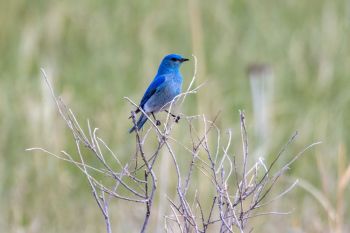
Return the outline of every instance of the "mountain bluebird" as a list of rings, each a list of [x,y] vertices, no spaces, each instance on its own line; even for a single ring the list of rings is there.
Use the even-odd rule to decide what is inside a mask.
[[[183,79],[179,69],[182,63],[189,60],[177,54],[169,54],[163,58],[156,75],[144,94],[139,106],[148,116],[152,115],[155,120],[157,125],[161,125],[159,121],[155,119],[154,113],[156,113],[162,110],[168,112],[166,109],[168,108],[170,103],[175,97],[181,93]],[[128,133],[132,133],[135,129],[140,130],[143,126],[147,120],[147,116],[143,113],[142,113],[135,126],[130,129]],[[140,112],[140,109],[138,109],[134,112],[136,113]],[[173,117],[177,117],[170,113]],[[177,120],[180,118],[176,118]]]

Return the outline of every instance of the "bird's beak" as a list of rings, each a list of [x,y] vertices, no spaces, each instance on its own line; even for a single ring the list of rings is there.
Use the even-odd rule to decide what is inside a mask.
[[[182,63],[186,61],[189,61],[189,59],[185,58],[181,58],[180,61]]]

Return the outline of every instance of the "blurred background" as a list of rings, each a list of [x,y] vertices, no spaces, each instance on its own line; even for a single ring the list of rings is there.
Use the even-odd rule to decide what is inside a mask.
[[[294,210],[290,216],[265,216],[254,221],[254,232],[350,232],[350,202],[349,196],[350,162],[350,107],[350,1],[302,0],[274,1],[270,0],[202,1],[104,1],[0,0],[0,9],[0,232],[105,232],[103,219],[92,197],[86,180],[75,167],[40,152],[25,152],[26,148],[40,146],[58,154],[60,150],[74,151],[74,142],[59,115],[39,72],[44,67],[57,92],[84,123],[88,117],[94,126],[100,128],[100,135],[125,162],[134,151],[134,137],[127,132],[132,123],[128,119],[132,106],[122,98],[127,96],[138,102],[157,69],[159,62],[166,53],[177,53],[192,58],[192,62],[183,65],[182,71],[186,88],[192,78],[194,66],[192,53],[198,58],[198,73],[195,85],[207,82],[197,95],[189,96],[181,110],[185,114],[205,114],[210,120],[221,110],[217,123],[223,131],[229,127],[233,133],[233,151],[241,151],[238,109],[245,109],[250,140],[251,159],[261,157],[271,159],[295,131],[300,132],[297,140],[289,147],[284,159],[286,160],[312,142],[319,141],[323,143],[305,154],[289,171],[281,186],[289,184],[291,179],[300,178],[300,184],[282,200],[272,206],[269,210]],[[116,201],[111,208],[114,232],[139,232],[143,208],[130,208],[130,204]],[[163,195],[157,195],[151,233],[164,221],[156,212],[165,210],[158,205]],[[179,128],[174,130],[175,135],[181,134],[181,121]],[[167,186],[170,191],[175,183],[170,180]],[[277,193],[283,189],[276,186]]]

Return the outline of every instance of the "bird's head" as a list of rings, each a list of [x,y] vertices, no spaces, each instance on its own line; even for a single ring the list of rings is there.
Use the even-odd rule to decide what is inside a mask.
[[[180,67],[182,63],[189,60],[190,59],[185,58],[180,55],[176,54],[170,54],[166,56],[165,56],[162,61],[159,68],[158,73],[166,73],[168,72],[177,71]]]

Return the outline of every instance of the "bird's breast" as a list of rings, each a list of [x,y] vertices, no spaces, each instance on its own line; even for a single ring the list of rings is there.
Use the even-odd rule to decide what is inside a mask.
[[[162,88],[155,93],[146,103],[143,109],[147,112],[157,112],[162,109],[166,108],[166,107],[175,97],[181,93],[182,81],[181,79],[180,83],[178,80],[173,79],[170,79],[166,80]]]

